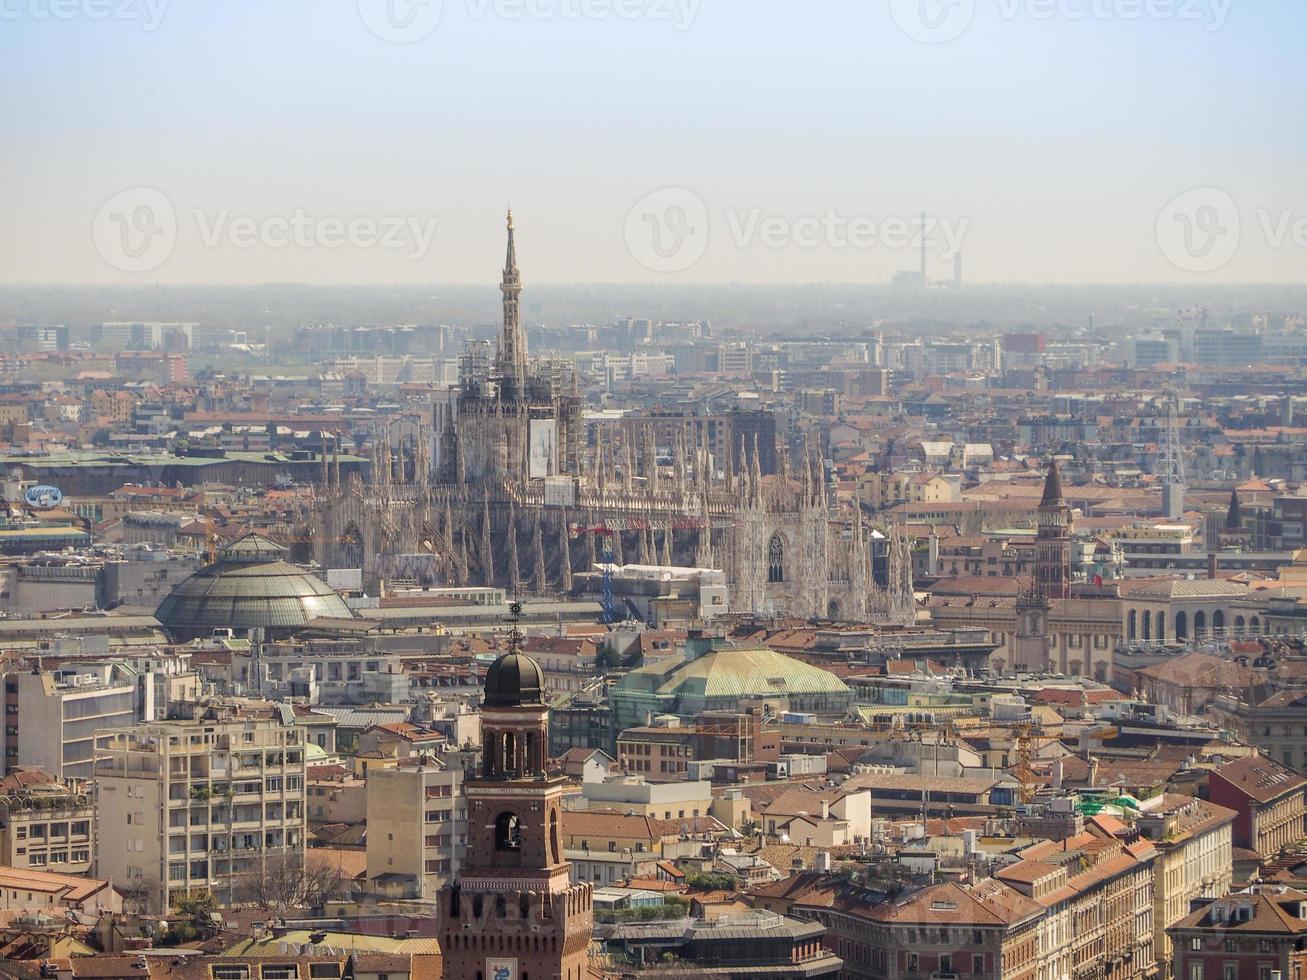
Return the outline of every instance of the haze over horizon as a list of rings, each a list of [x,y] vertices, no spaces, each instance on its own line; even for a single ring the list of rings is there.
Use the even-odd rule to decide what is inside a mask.
[[[0,111],[8,147],[0,168],[9,207],[0,231],[0,281],[8,283],[249,284],[492,284],[503,259],[504,208],[514,207],[523,279],[530,284],[879,283],[919,266],[919,214],[930,214],[927,275],[950,280],[957,250],[965,283],[1301,283],[1307,251],[1306,139],[1296,98],[1307,74],[1297,53],[1307,10],[1289,1],[1042,0],[834,2],[800,6],[778,0],[426,0],[328,0],[204,7],[154,0],[67,0],[62,20],[46,0],[10,0],[0,26],[0,82],[13,94]]]

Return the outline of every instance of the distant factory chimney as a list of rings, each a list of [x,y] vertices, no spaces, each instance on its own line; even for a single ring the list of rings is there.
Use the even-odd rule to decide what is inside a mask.
[[[962,252],[954,252],[953,261],[953,282],[955,286],[961,286],[963,277],[963,263]]]

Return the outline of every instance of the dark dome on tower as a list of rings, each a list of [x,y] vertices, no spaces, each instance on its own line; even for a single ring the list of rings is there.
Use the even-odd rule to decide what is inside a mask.
[[[211,635],[213,628],[263,629],[272,637],[288,636],[312,620],[324,617],[351,619],[355,615],[337,591],[307,569],[284,561],[285,549],[258,534],[248,534],[220,551],[216,560],[177,585],[158,607],[155,616],[175,637],[182,640]]]
[[[538,663],[529,656],[514,649],[500,657],[491,664],[485,680],[483,706],[494,708],[507,708],[543,704],[544,679],[542,670]]]

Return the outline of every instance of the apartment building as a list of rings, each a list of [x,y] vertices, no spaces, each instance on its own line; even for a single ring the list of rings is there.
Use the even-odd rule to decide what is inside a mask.
[[[713,803],[711,784],[706,781],[686,781],[655,784],[634,776],[611,778],[603,782],[584,784],[580,797],[569,798],[568,805],[570,809],[616,810],[623,813],[668,820],[681,820],[708,815]]]
[[[1135,828],[1159,851],[1154,866],[1154,948],[1161,975],[1167,975],[1173,959],[1171,941],[1167,930],[1188,915],[1196,902],[1225,896],[1231,888],[1232,862],[1232,826],[1237,814],[1233,810],[1195,797],[1167,794],[1140,814]]]
[[[1237,759],[1212,772],[1209,778],[1209,800],[1235,811],[1237,815],[1233,823],[1233,846],[1251,849],[1265,860],[1303,837],[1307,780],[1268,758],[1258,756]]]
[[[225,902],[238,902],[256,893],[272,873],[282,875],[304,864],[306,817],[305,793],[306,765],[303,728],[271,719],[237,719],[220,721],[203,719],[147,723],[100,734],[95,745],[96,873],[136,893],[151,912],[165,912],[183,895],[210,892]]]
[[[1115,978],[1146,978],[1154,975],[1154,862],[1158,853],[1148,840],[1126,845],[1119,840],[1086,833],[1057,842],[1047,841],[1019,851],[1020,861],[997,871],[993,877],[1043,907],[1039,938],[1038,980],[1091,975],[1098,969]]]
[[[29,868],[64,875],[86,875],[92,870],[94,811],[90,798],[77,788],[55,783],[45,783],[30,787],[22,792],[5,794],[0,800],[0,865],[20,870]]]
[[[4,674],[4,719],[3,742],[6,773],[18,765],[39,766],[59,779],[89,779],[92,774],[95,735],[100,731],[134,724],[138,719],[140,675],[123,663],[79,664],[53,671],[41,670],[14,672]]]
[[[427,758],[402,761],[394,768],[369,767],[367,778],[367,877],[369,890],[388,897],[434,900],[442,888],[454,880],[463,861],[468,832],[462,770]]]
[[[1249,703],[1247,693],[1219,695],[1211,706],[1212,713],[1221,727],[1230,729],[1240,743],[1255,746],[1266,756],[1288,767],[1307,771],[1307,693],[1299,689],[1290,689],[1275,693],[1267,698]]]
[[[1281,886],[1262,885],[1218,899],[1191,913],[1168,930],[1175,952],[1173,976],[1179,980],[1289,980],[1307,974],[1307,894]]]
[[[795,916],[819,922],[827,928],[825,946],[844,961],[841,976],[849,980],[889,980],[893,978],[971,977],[980,980],[1035,980],[1043,906],[1006,886],[988,879],[969,887],[947,882],[907,893],[892,901],[884,901],[884,894],[846,885],[826,885],[808,890],[790,907]]]

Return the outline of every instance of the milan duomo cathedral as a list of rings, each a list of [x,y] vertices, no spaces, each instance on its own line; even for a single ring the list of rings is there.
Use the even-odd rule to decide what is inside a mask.
[[[603,562],[721,569],[727,580],[731,612],[906,624],[915,618],[910,557],[903,536],[871,528],[856,505],[836,503],[817,456],[809,451],[797,467],[782,452],[780,473],[763,478],[756,446],[742,445],[740,473],[728,461],[715,459],[697,439],[690,420],[671,446],[656,446],[651,430],[599,426],[588,439],[573,364],[529,357],[519,311],[521,289],[511,212],[502,284],[503,324],[495,351],[487,342],[471,342],[461,359],[459,388],[405,452],[385,429],[376,434],[369,482],[355,476],[343,481],[325,459],[311,518],[317,560],[323,568],[362,567],[364,589],[376,594],[385,582],[406,581],[430,585],[503,587],[518,595],[569,593],[575,572],[599,569]]]

